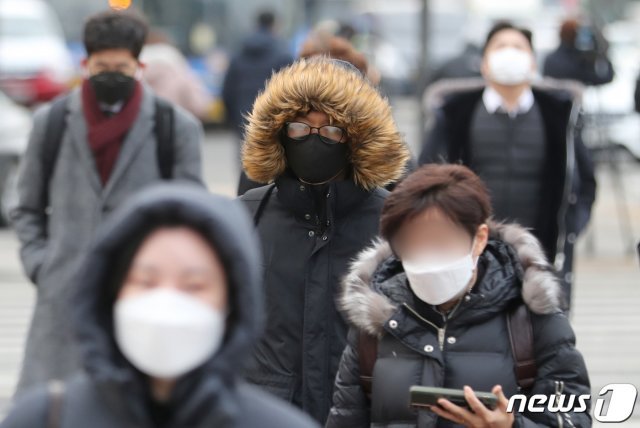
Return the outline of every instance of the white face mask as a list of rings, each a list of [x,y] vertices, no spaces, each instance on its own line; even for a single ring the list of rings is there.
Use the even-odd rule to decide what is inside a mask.
[[[513,48],[501,48],[489,54],[488,59],[489,78],[498,84],[507,85],[518,85],[530,81],[533,75],[532,69],[533,61],[531,54],[519,49]]]
[[[225,332],[225,315],[186,293],[167,288],[161,288],[132,297],[119,300],[114,307],[114,324],[116,341],[122,353],[134,366],[147,375],[164,379],[172,379],[187,373],[203,364],[218,350]]]
[[[452,300],[465,292],[471,281],[477,262],[473,260],[472,251],[460,259],[451,261],[436,261],[432,258],[419,258],[403,261],[403,266],[411,288],[418,298],[429,304],[439,305]]]

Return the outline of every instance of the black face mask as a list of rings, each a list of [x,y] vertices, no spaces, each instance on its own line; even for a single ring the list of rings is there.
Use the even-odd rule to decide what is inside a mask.
[[[328,144],[322,141],[318,134],[311,134],[304,141],[295,140],[285,136],[282,139],[283,144],[289,167],[300,180],[308,184],[323,184],[333,179],[346,169],[349,163],[349,149],[348,144],[344,143]]]
[[[132,77],[119,72],[102,72],[89,78],[89,81],[93,88],[99,102],[111,105],[121,102],[126,102],[131,96],[135,88],[136,80]]]

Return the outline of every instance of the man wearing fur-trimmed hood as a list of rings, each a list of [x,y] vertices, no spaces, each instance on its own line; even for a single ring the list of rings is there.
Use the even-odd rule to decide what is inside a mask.
[[[266,334],[255,349],[253,363],[248,372],[249,380],[304,409],[320,422],[324,422],[329,409],[333,383],[341,354],[346,342],[346,325],[334,306],[340,280],[346,272],[348,263],[377,233],[380,212],[387,193],[382,187],[402,177],[409,153],[392,118],[390,106],[354,67],[344,62],[323,57],[299,61],[275,74],[257,99],[248,120],[243,151],[243,164],[248,177],[266,186],[247,192],[242,198],[252,213],[263,244],[265,288],[267,312]]]

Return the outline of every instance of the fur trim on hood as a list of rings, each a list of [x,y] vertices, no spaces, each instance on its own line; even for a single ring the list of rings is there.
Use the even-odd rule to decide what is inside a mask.
[[[388,101],[381,96],[376,89],[354,70],[347,69],[336,61],[325,57],[302,59],[274,74],[254,103],[253,110],[248,116],[243,151],[243,167],[249,178],[261,183],[271,183],[286,170],[285,152],[280,140],[280,133],[286,122],[293,120],[297,116],[313,110],[326,113],[335,123],[339,123],[347,131],[353,179],[357,185],[367,190],[384,186],[397,180],[403,175],[406,164],[410,157],[409,151],[399,132],[393,119]]]
[[[377,292],[371,287],[372,278],[378,266],[394,254],[386,241],[378,240],[370,248],[363,250],[352,264],[349,272],[343,281],[343,288],[338,301],[338,305],[350,324],[372,335],[380,335],[384,330],[384,325],[397,309],[397,305],[384,295]],[[549,314],[561,309],[561,291],[560,286],[552,270],[537,239],[523,227],[513,224],[490,223],[489,227],[491,232],[491,237],[501,240],[512,246],[520,260],[524,273],[522,291],[522,298],[531,311],[537,314]]]

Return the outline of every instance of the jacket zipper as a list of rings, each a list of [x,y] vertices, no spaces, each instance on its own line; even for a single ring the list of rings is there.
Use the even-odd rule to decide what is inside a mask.
[[[570,414],[558,412],[557,414],[558,426],[560,428],[564,428],[564,423],[566,420],[568,428],[576,428],[573,422],[571,419]],[[555,393],[557,402],[555,403],[560,403],[561,396],[564,391],[564,385],[565,387],[564,381],[554,381],[555,385]],[[564,415],[564,420],[562,419]]]
[[[507,149],[507,156],[508,158],[506,163],[507,167],[507,177],[504,181],[504,185],[502,193],[504,197],[503,199],[507,205],[505,212],[511,212],[511,204],[510,197],[512,179],[513,171],[513,153],[514,149],[513,144],[510,144]],[[508,114],[507,116],[508,130],[508,141],[514,141],[514,122],[515,118],[511,118]]]
[[[414,309],[405,302],[403,306],[413,314],[417,318],[427,324],[431,326],[437,331],[438,341],[440,351],[444,351],[444,342],[446,333],[446,329],[448,321],[454,313],[458,308],[462,302],[462,298],[455,306],[448,315],[442,314],[444,322],[444,324],[442,328],[439,327],[432,322],[428,320],[423,317]]]
[[[564,389],[564,382],[562,381],[555,381],[555,390],[556,398],[557,399],[559,404],[560,396],[561,396]],[[563,428],[563,425],[562,414],[558,411],[557,415],[558,427],[559,428]]]

